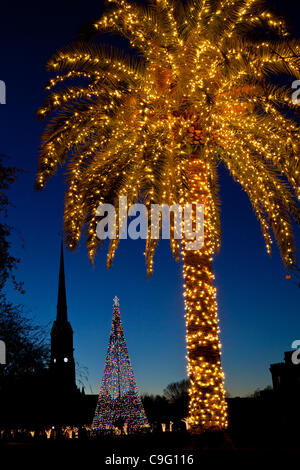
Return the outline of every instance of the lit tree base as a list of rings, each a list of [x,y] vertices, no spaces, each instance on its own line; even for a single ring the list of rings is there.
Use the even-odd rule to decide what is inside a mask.
[[[190,425],[188,432],[192,435],[203,435],[209,433],[216,433],[225,432],[226,430],[226,428],[219,427],[215,426],[209,427],[204,427],[200,425]]]

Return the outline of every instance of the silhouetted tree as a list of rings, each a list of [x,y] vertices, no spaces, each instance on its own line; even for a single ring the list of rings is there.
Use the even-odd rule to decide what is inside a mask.
[[[167,423],[172,420],[174,423],[178,422],[183,418],[188,416],[188,396],[189,380],[185,379],[181,381],[170,383],[164,390],[162,395],[150,395],[146,394],[142,396],[142,401],[148,420],[151,424],[156,423]]]
[[[166,398],[168,401],[173,402],[179,399],[180,399],[188,393],[189,384],[189,380],[188,379],[184,379],[184,380],[176,382],[171,383],[164,389],[163,394]]]
[[[148,421],[152,424],[155,423],[167,423],[171,418],[170,411],[170,407],[168,401],[165,397],[158,395],[150,395],[146,394],[141,397],[142,401]]]
[[[20,305],[16,306],[7,300],[3,294],[0,294],[0,340],[4,341],[6,345],[6,364],[0,364],[0,425],[6,426],[15,425],[22,423],[32,423],[39,422],[48,388],[47,383],[47,364],[49,360],[49,347],[46,342],[46,330],[43,328],[34,324],[32,320],[25,314],[24,307]]]
[[[267,399],[272,399],[274,395],[274,391],[272,387],[271,386],[267,386],[263,389],[259,389],[255,390],[252,394],[249,395],[249,398],[260,399],[269,400]]]
[[[49,359],[49,346],[46,342],[46,330],[39,326],[33,324],[32,320],[25,315],[23,305],[16,306],[6,300],[4,296],[0,294],[0,339],[4,341],[6,345],[7,356],[5,365],[0,365],[0,391],[14,386],[19,381],[26,377],[36,375],[43,371]]]
[[[19,259],[11,255],[10,250],[11,243],[9,242],[9,238],[13,229],[11,226],[2,221],[7,218],[8,206],[10,205],[7,194],[6,192],[15,181],[18,173],[22,171],[14,167],[7,167],[3,165],[4,156],[0,154],[0,232],[0,293],[7,281],[10,277],[16,289],[23,293],[23,283],[16,280],[14,272],[19,262]]]
[[[188,413],[188,407],[189,397],[188,393],[189,385],[189,380],[185,379],[178,382],[170,383],[164,390],[164,396],[168,401],[170,408],[170,414],[172,422],[177,422],[181,420],[186,417],[187,417]]]

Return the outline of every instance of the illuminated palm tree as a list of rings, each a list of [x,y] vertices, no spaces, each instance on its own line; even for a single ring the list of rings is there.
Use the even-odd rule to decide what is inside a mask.
[[[300,213],[296,197],[300,198],[299,147],[299,130],[296,122],[297,106],[292,104],[290,86],[292,80],[299,79],[300,43],[291,38],[284,23],[266,10],[261,0],[190,0],[186,2],[167,0],[154,0],[147,5],[134,4],[126,0],[113,0],[95,26],[99,33],[116,32],[129,42],[124,50],[90,43],[77,43],[56,53],[48,62],[48,70],[56,72],[46,89],[58,86],[57,91],[51,92],[39,111],[41,119],[52,115],[43,134],[36,187],[41,190],[58,167],[68,162],[64,223],[66,241],[71,250],[77,246],[81,232],[85,229],[87,246],[92,260],[101,242],[96,235],[97,209],[100,203],[116,203],[120,195],[127,196],[129,204],[141,199],[146,204],[203,203],[205,240],[201,250],[187,250],[185,240],[181,243],[171,235],[171,247],[176,259],[183,255],[190,399],[189,418],[194,432],[214,428],[222,429],[227,427],[227,413],[221,364],[216,294],[213,284],[212,260],[221,243],[217,167],[221,161],[248,195],[261,227],[267,249],[270,254],[273,232],[286,268],[295,266],[295,252],[292,224],[293,217],[299,224]],[[148,274],[152,273],[154,252],[158,241],[151,239],[149,231],[145,252]],[[289,75],[289,88],[279,87],[273,79],[278,74]],[[107,262],[110,267],[119,239],[110,242]],[[76,79],[73,87],[69,79]]]

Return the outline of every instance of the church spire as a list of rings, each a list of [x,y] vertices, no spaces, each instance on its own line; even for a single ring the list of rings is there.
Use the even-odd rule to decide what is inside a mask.
[[[67,317],[66,289],[65,284],[64,259],[63,252],[63,244],[61,241],[59,280],[58,290],[57,311],[56,319],[53,323],[51,334],[51,367],[54,391],[67,395],[76,389],[75,367],[73,343],[73,331]]]
[[[64,263],[63,246],[63,242],[61,241],[60,263],[59,278],[58,292],[57,311],[57,315],[56,320],[59,322],[66,322],[67,320],[67,308],[66,295],[65,278]]]

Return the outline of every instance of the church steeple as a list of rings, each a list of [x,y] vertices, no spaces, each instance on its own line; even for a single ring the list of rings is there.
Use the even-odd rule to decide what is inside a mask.
[[[53,323],[51,334],[51,367],[53,382],[53,387],[58,389],[62,392],[68,394],[76,389],[75,372],[75,364],[73,352],[73,331],[71,325],[68,320],[67,313],[66,291],[64,266],[63,243],[61,242],[60,256],[59,279],[58,287],[57,310],[56,319]]]
[[[63,242],[61,241],[60,261],[59,278],[58,292],[57,309],[57,316],[56,318],[57,322],[66,322],[67,320],[67,312],[66,291],[65,280],[64,261],[63,246]]]

